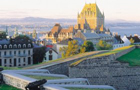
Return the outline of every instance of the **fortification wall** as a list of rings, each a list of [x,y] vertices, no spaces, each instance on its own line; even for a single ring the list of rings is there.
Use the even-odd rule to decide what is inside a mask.
[[[61,62],[53,65],[47,66],[41,69],[46,69],[50,71],[51,73],[56,74],[63,74],[68,76],[69,74],[69,68],[70,64],[83,58],[85,58],[98,54],[100,54],[108,51],[104,51],[100,52],[89,55],[78,58],[77,56],[77,58],[73,58],[72,60],[64,62]]]
[[[136,48],[134,47],[133,47],[120,53],[118,53],[114,55],[110,55],[96,58],[88,59],[82,62],[78,65],[73,67],[69,67],[69,76],[73,78],[87,78],[89,80],[90,84],[97,85],[110,85],[116,88],[116,90],[140,90],[140,67],[132,67],[130,66],[126,63],[121,63],[115,59],[129,52],[134,49]]]

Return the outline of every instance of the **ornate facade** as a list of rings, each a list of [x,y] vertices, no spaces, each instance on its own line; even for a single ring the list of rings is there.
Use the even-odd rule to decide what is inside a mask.
[[[68,27],[70,28],[65,29],[60,26],[60,24],[55,24],[55,25],[52,29],[51,31],[46,34],[46,39],[48,40],[52,40],[52,43],[56,43],[69,38],[73,38],[74,33],[75,35],[75,31],[73,27],[73,26]]]
[[[77,26],[76,24],[75,29],[76,29],[85,30],[83,29],[92,30],[101,30],[101,32],[104,31],[104,13],[101,13],[101,12],[96,3],[94,4],[85,4],[84,8],[83,9],[80,14],[78,12],[77,21]]]

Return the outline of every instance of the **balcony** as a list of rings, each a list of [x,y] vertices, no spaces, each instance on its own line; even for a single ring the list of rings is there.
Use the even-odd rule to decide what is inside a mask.
[[[12,58],[14,56],[12,55],[4,55],[1,57],[8,58]]]
[[[27,57],[27,54],[18,54],[18,57]]]

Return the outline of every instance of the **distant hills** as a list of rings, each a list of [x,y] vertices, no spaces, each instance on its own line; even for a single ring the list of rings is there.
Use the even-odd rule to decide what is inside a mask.
[[[25,17],[27,18],[15,19],[17,18],[13,19],[15,18],[9,19],[0,19],[0,22],[24,22],[22,23],[29,22],[51,22],[49,23],[56,22],[61,22],[59,23],[66,22],[77,22],[77,20],[75,19],[51,19],[47,18],[33,17]]]
[[[25,17],[27,18],[16,19],[18,18],[6,19],[0,19],[0,25],[34,25],[32,24],[37,25],[50,25],[52,26],[56,23],[61,23],[63,25],[75,25],[77,23],[77,19],[53,19],[47,18],[33,17]],[[140,26],[140,22],[136,22],[121,20],[113,20],[115,21],[111,20],[105,20],[105,23],[107,27],[131,27],[129,26],[133,27],[137,27]]]

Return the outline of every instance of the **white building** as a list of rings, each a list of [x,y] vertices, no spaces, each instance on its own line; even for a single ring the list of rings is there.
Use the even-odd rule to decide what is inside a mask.
[[[21,40],[19,40],[23,43],[17,42],[16,41],[18,40],[13,39],[9,40],[5,39],[4,40],[0,40],[0,66],[9,67],[21,67],[29,65],[32,65],[33,63],[33,46],[32,44],[28,39],[27,42],[25,42]]]
[[[116,35],[115,34],[114,39],[113,49],[117,49],[118,48],[126,46],[124,45],[124,41],[122,40],[120,35]]]
[[[58,59],[58,55],[57,51],[52,48],[47,48],[46,51],[45,55],[44,60],[45,61],[55,60]]]
[[[124,41],[124,46],[129,46],[131,43],[127,37],[126,34],[123,38],[122,36],[122,40]]]

